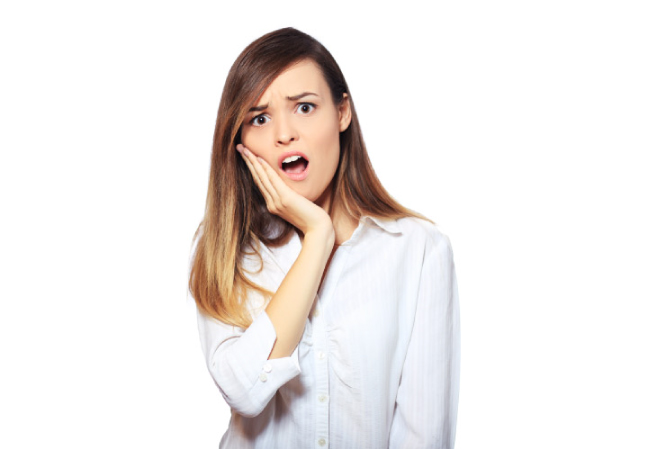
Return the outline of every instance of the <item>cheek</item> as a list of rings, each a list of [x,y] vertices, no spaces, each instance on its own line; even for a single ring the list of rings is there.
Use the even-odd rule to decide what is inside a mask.
[[[331,127],[328,131],[322,134],[320,138],[322,153],[324,159],[324,163],[328,166],[332,167],[335,169],[338,164],[340,149],[339,136],[338,127]]]
[[[317,142],[322,154],[326,154],[329,156],[338,153],[339,147],[339,136],[338,123],[332,120],[327,120],[329,121],[322,122],[317,126],[313,127],[312,132]]]
[[[269,151],[268,138],[265,138],[263,131],[259,130],[255,130],[251,132],[242,131],[241,140],[243,145],[246,147],[256,155],[261,157],[267,161],[267,162],[271,163],[269,158],[272,156]]]
[[[249,128],[244,128],[241,133],[241,143],[252,151],[253,147],[259,146],[258,142],[260,139],[256,134],[260,133],[250,132]]]

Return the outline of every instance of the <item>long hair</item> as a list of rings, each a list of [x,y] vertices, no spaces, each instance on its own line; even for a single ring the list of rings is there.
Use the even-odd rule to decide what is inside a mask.
[[[229,71],[219,106],[214,135],[207,197],[204,217],[195,234],[196,249],[191,265],[189,288],[200,311],[230,325],[247,328],[252,321],[246,303],[248,289],[253,289],[268,299],[273,293],[254,283],[247,277],[242,267],[243,256],[256,254],[260,261],[259,241],[268,246],[278,246],[286,243],[295,227],[267,210],[263,196],[259,193],[249,170],[234,148],[240,141],[241,128],[245,115],[276,77],[292,64],[304,60],[311,60],[319,66],[331,92],[334,103],[339,106],[347,93],[349,97],[352,118],[349,127],[340,134],[340,153],[339,164],[334,176],[332,204],[341,204],[350,216],[358,220],[363,215],[385,218],[397,218],[411,216],[428,219],[404,207],[392,198],[383,187],[371,166],[352,99],[345,79],[337,63],[325,47],[311,36],[292,28],[284,28],[264,35],[250,44],[239,56]]]

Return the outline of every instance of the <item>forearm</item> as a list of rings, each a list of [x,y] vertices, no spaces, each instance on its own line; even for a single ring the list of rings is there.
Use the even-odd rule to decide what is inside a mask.
[[[317,292],[324,271],[332,250],[335,238],[333,229],[329,228],[305,234],[301,252],[282,282],[266,308],[266,312],[274,327],[276,332],[277,339],[268,359],[290,356],[302,337],[306,320]]]

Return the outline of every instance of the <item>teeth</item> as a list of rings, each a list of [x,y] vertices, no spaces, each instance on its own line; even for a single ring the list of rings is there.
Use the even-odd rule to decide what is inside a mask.
[[[302,157],[298,155],[294,155],[289,157],[288,157],[283,160],[283,164],[292,162],[297,160],[301,158]]]

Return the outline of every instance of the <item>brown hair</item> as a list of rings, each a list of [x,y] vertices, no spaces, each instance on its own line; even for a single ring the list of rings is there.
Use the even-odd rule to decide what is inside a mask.
[[[247,278],[242,268],[244,249],[248,247],[261,259],[257,245],[260,241],[268,246],[278,246],[287,242],[295,228],[289,223],[270,213],[244,161],[238,157],[235,147],[240,141],[240,131],[245,115],[276,77],[292,64],[304,60],[312,60],[319,66],[328,85],[335,104],[340,105],[346,92],[349,97],[352,119],[347,129],[340,134],[340,154],[339,165],[334,176],[332,203],[340,202],[349,215],[356,219],[366,215],[383,218],[397,218],[411,216],[427,219],[399,204],[384,189],[371,166],[352,99],[342,72],[333,57],[322,44],[310,36],[293,28],[284,28],[267,34],[252,42],[239,56],[229,71],[220,102],[214,134],[208,190],[204,217],[194,236],[196,247],[189,279],[189,289],[200,311],[225,323],[245,328],[251,324],[251,318],[246,305],[246,291],[252,288],[268,298],[273,294]]]

